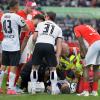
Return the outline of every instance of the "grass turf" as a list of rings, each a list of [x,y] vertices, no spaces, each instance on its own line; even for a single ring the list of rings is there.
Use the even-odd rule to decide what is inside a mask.
[[[27,94],[13,95],[6,95],[4,91],[4,94],[1,94],[0,96],[0,100],[100,100],[100,87],[99,89],[99,93],[98,91],[99,95],[99,96],[96,97],[92,96],[86,97],[80,96],[80,97],[75,94],[68,94],[54,95],[50,95],[45,93],[41,94],[31,95],[32,94]],[[5,85],[6,87],[6,80],[5,80],[7,77],[6,75],[4,79],[3,85],[3,89],[6,90]],[[99,88],[100,86],[100,80],[99,82]]]
[[[32,95],[28,94],[25,94],[21,95],[14,96],[13,94],[13,96],[7,95],[0,95],[0,100],[100,100],[100,96],[96,97],[91,96],[87,97],[82,97],[81,95],[81,97],[74,95],[54,95],[40,94]]]

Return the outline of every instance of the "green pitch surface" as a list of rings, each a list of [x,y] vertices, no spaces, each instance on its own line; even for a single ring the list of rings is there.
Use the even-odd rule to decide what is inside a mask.
[[[60,95],[50,95],[45,93],[43,94],[34,94],[36,95],[27,94],[13,95],[9,95],[5,94],[5,91],[4,93],[4,94],[0,94],[0,100],[100,100],[100,80],[99,82],[99,96],[96,97],[92,96],[86,97],[80,96],[80,97],[75,94],[66,94],[62,95],[64,94]],[[6,77],[5,77],[4,79],[3,86],[2,86],[4,90],[6,91],[6,87],[5,89],[6,83],[6,79],[5,81]]]
[[[16,95],[18,96],[11,95],[13,96],[5,95],[0,95],[0,100],[100,100],[100,96],[96,97],[91,96],[87,97],[81,97],[83,96],[79,97],[75,95],[55,95],[41,94],[32,95],[28,94],[24,94],[22,95]]]

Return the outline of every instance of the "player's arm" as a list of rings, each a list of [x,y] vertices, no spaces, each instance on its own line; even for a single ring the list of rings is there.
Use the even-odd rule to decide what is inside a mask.
[[[25,32],[29,30],[29,29],[28,25],[24,25],[26,26],[22,27],[22,31],[26,31]]]
[[[87,52],[87,49],[85,45],[82,37],[80,37],[76,39],[79,41],[80,50],[82,58],[83,56],[84,58]]]
[[[23,52],[27,44],[27,42],[29,38],[28,36],[25,36],[21,46],[21,52]]]
[[[35,42],[38,36],[38,32],[39,32],[41,28],[41,24],[39,23],[37,26],[33,35],[33,42]]]
[[[56,47],[56,56],[59,57],[60,57],[62,49],[62,38],[57,38]]]
[[[62,49],[62,39],[63,41],[62,36],[62,30],[60,28],[59,32],[59,35],[56,42],[56,55],[58,62],[59,65],[59,60],[61,55]]]
[[[76,26],[74,29],[74,34],[77,39],[79,42],[80,52],[82,57],[85,57],[87,50],[82,37],[81,35],[81,31],[80,30],[82,29],[78,29]]]
[[[33,35],[33,42],[37,42],[36,41],[38,35],[38,32],[36,30]]]
[[[25,21],[22,17],[19,16],[18,15],[16,20],[18,24],[22,29],[22,31],[26,31],[24,32],[29,31],[29,28]]]
[[[21,51],[22,53],[25,48],[27,43],[27,42],[29,38],[28,36],[25,36],[21,46]],[[22,29],[22,31],[27,31],[29,30],[28,26],[26,24]],[[25,32],[27,33],[29,32]]]

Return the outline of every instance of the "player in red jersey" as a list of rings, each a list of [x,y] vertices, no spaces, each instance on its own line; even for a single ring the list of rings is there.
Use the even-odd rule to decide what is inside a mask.
[[[99,60],[100,54],[100,37],[99,33],[92,28],[91,26],[87,25],[83,24],[85,25],[79,25],[75,27],[74,26],[74,31],[75,35],[79,42],[80,46],[80,49],[82,50],[80,50],[85,58],[85,62],[84,66],[85,65],[83,77],[84,77],[84,91],[80,94],[77,95],[89,96],[89,89],[88,91],[89,84],[88,80],[89,78],[88,79],[89,74],[88,76],[88,71],[91,65],[93,65],[94,76],[93,85],[92,90],[93,88],[91,95],[96,96],[99,94],[97,93],[98,87],[98,71],[100,63],[100,58]]]
[[[25,8],[22,10],[20,10],[17,12],[18,14],[19,15],[25,19],[26,20],[27,19],[27,15],[31,13],[32,13],[33,9],[36,7],[36,3],[34,2],[29,1],[28,3],[27,1]]]

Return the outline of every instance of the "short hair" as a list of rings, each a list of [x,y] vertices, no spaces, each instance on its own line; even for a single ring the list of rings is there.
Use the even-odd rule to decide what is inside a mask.
[[[18,0],[10,0],[9,4],[8,5],[9,8],[15,7],[18,3]]]
[[[43,15],[42,14],[39,14],[35,15],[33,19],[37,19],[45,21],[45,19]]]
[[[70,87],[66,87],[66,88],[60,91],[64,94],[69,94],[70,92]]]
[[[48,13],[46,13],[48,17],[49,15],[50,20],[55,21],[56,17],[56,13],[54,12],[47,12]]]

